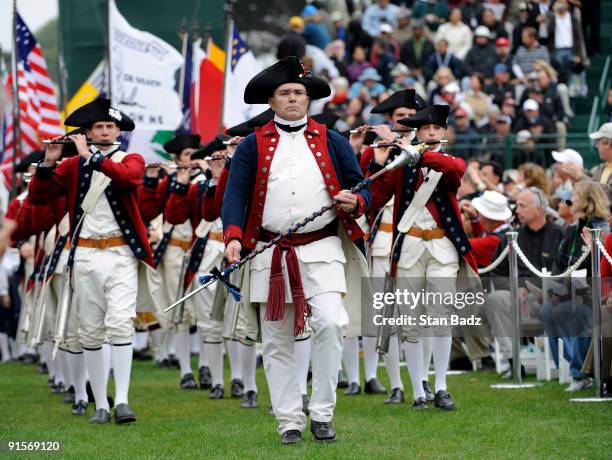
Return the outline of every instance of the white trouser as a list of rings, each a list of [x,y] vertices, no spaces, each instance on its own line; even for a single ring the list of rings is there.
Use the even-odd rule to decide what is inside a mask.
[[[106,338],[113,344],[120,344],[131,343],[134,330],[133,322],[136,316],[136,306],[138,279],[138,260],[131,255],[105,250],[78,248],[75,255],[74,278],[75,294],[79,312],[79,335],[82,345],[86,348],[95,349],[101,347]]]
[[[200,291],[194,296],[194,312],[198,328],[200,329],[203,342],[208,343],[223,343],[223,321],[213,320],[211,316],[214,298],[218,283],[214,283],[207,288]],[[202,271],[197,272],[196,281],[200,275],[208,274],[210,270]]]
[[[160,295],[163,301],[159,304],[164,306],[169,305],[176,301],[179,283],[183,284],[183,280],[178,281],[185,252],[181,247],[168,245],[162,259],[159,269],[162,276],[162,287]],[[189,329],[193,316],[190,302],[183,303],[183,316],[182,321],[178,326],[179,331]],[[172,321],[173,311],[165,312],[161,309],[157,312],[157,316],[160,326],[164,329],[173,329],[174,325]]]
[[[348,323],[348,316],[342,302],[341,292],[328,292],[316,295],[308,299],[311,310],[310,325],[313,331],[312,336],[313,345],[312,356],[312,394],[309,407],[311,419],[320,422],[328,422],[332,420],[336,399],[336,388],[341,359],[344,329]],[[265,321],[265,308],[260,309],[262,332],[264,366],[269,386],[272,404],[278,424],[279,434],[289,430],[305,431],[306,417],[302,411],[302,401],[295,362],[294,347],[295,341],[294,332],[294,304],[285,304],[285,317],[283,321]]]

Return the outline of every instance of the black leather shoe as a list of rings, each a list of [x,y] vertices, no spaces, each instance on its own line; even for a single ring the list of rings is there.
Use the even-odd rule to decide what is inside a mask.
[[[60,383],[56,383],[51,387],[52,393],[58,394],[66,392],[65,391],[65,387],[63,382],[58,382]]]
[[[315,441],[324,442],[332,442],[336,440],[336,434],[334,430],[331,422],[319,422],[311,420],[310,426],[310,430],[315,437]]]
[[[413,401],[413,404],[412,409],[415,411],[424,410],[428,409],[428,407],[426,399],[422,397],[420,397]]]
[[[136,421],[136,417],[131,409],[127,403],[117,404],[117,406],[115,409],[115,420],[117,424],[124,424],[134,422]]]
[[[391,394],[388,399],[384,400],[384,404],[399,404],[404,403],[404,391],[399,388],[396,388],[392,389]]]
[[[167,360],[168,362],[168,368],[176,369],[180,368],[180,365],[177,357],[173,354],[169,355]]]
[[[243,399],[241,403],[241,407],[244,409],[253,409],[258,407],[258,396],[256,392],[254,391],[247,391],[243,397]]]
[[[182,389],[186,389],[188,390],[195,389],[199,388],[192,373],[189,373],[184,375],[181,379],[180,386]]]
[[[349,383],[347,379],[342,370],[341,369],[338,373],[338,377],[337,388],[347,388],[349,385]]]
[[[444,390],[439,390],[435,395],[435,401],[434,403],[435,407],[445,410],[455,410],[455,403],[448,392]]]
[[[239,398],[243,396],[244,394],[244,386],[243,382],[239,379],[233,379],[231,383],[231,397],[234,398]]]
[[[212,388],[212,376],[210,370],[210,368],[206,366],[202,366],[199,370],[200,389],[204,390],[208,390]]]
[[[88,403],[85,401],[81,400],[73,404],[71,411],[72,415],[78,416],[82,416],[86,414],[86,409],[87,411]]]
[[[48,374],[48,368],[45,362],[38,364],[37,371],[40,374]]]
[[[359,384],[354,382],[349,384],[347,389],[346,389],[344,394],[347,396],[352,396],[357,395],[361,393],[361,389]]]
[[[302,411],[307,417],[309,414],[309,398],[307,394],[302,394],[302,402],[303,406]]]
[[[90,382],[88,380],[86,383],[86,390],[89,404],[90,403],[95,403],[95,399],[93,393]],[[107,401],[110,409],[113,409],[114,405],[114,400],[111,396],[107,396]]]
[[[66,403],[74,404],[75,402],[75,391],[73,386],[71,386],[64,392],[63,402]]]
[[[386,388],[375,378],[373,378],[365,382],[364,388],[364,392],[367,394],[386,394]]]
[[[50,377],[47,379],[47,383],[50,389],[51,388],[55,385],[55,382],[54,377]]]
[[[90,418],[90,423],[95,424],[105,424],[110,422],[110,415],[108,411],[104,409],[97,409],[91,419]]]
[[[224,387],[221,385],[216,385],[210,390],[209,399],[223,399],[224,397]]]
[[[425,393],[427,402],[431,402],[435,399],[433,391],[432,391],[430,383],[427,381],[423,381],[423,389]]]
[[[287,445],[296,444],[300,442],[302,438],[302,433],[298,430],[287,430],[281,434],[281,444],[283,445]]]

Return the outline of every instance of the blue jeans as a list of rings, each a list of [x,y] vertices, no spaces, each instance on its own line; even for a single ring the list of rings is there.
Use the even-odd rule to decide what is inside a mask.
[[[546,303],[540,308],[539,317],[543,323],[548,336],[552,355],[558,369],[559,361],[558,338],[561,337],[563,341],[564,358],[570,362],[570,375],[577,379],[585,377],[581,369],[590,344],[590,308],[585,305],[574,307],[571,300],[557,304]]]

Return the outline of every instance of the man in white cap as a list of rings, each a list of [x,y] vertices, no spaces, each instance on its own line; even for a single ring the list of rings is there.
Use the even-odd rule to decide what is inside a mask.
[[[583,159],[579,152],[572,149],[566,149],[559,151],[552,151],[552,156],[556,163],[553,166],[554,169],[561,182],[555,190],[559,192],[566,191],[572,192],[573,183],[583,175],[584,175],[583,164]]]
[[[599,130],[589,135],[591,139],[595,140],[599,154],[602,163],[591,170],[591,173],[593,180],[605,185],[612,186],[612,122],[607,122],[602,125]]]

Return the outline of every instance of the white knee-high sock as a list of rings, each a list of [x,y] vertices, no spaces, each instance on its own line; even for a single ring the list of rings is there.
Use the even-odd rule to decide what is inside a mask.
[[[11,360],[11,358],[9,350],[9,339],[7,334],[5,333],[0,333],[0,353],[2,360],[2,362],[7,362]]]
[[[55,361],[51,359],[51,342],[45,341],[39,346],[40,352],[40,361],[45,363],[47,366],[49,378],[54,378],[56,382],[61,381],[57,379],[55,365]]]
[[[61,366],[59,353],[53,358],[52,354],[52,350],[53,346],[52,342],[49,341],[44,343],[48,345],[48,363],[51,362],[54,370],[55,380],[57,382],[63,382],[67,389],[67,387],[62,366]]]
[[[425,398],[425,394],[422,383],[422,374],[423,366],[422,362],[423,358],[423,350],[422,341],[416,342],[404,342],[404,352],[407,366],[413,389],[413,400],[421,397]]]
[[[389,348],[388,352],[385,356],[385,364],[391,385],[391,389],[399,388],[403,391],[404,388],[401,380],[399,352],[399,343],[397,336],[391,336],[389,343]]]
[[[239,341],[227,340],[226,343],[227,348],[229,357],[231,380],[237,379],[242,380],[242,367],[240,362]]]
[[[87,402],[88,399],[86,389],[86,371],[83,353],[74,353],[66,352],[68,365],[75,392],[75,402],[82,401]]]
[[[133,352],[133,345],[131,343],[124,345],[113,345],[111,352],[112,367],[113,367],[115,386],[115,404],[128,403],[128,394],[130,381]]]
[[[344,365],[349,383],[359,383],[359,347],[358,338],[352,337],[346,338],[345,336],[344,341],[342,357],[342,361]]]
[[[214,386],[219,385],[223,386],[223,343],[202,343],[209,361],[212,380],[212,385]]]
[[[190,331],[190,353],[194,354],[198,354],[200,352],[201,346],[200,334],[198,330],[195,331],[197,332],[191,333]]]
[[[105,368],[105,369],[107,376],[109,375],[113,365],[111,355],[111,348],[110,344],[106,343],[105,342],[102,346],[103,357]]]
[[[447,371],[450,357],[452,342],[452,336],[444,336],[442,337],[432,337],[435,378],[435,390],[436,392],[447,389],[446,380]]]
[[[175,340],[177,355],[179,361],[181,377],[189,373],[192,373],[190,358],[190,339],[189,330],[180,330],[175,333]]]
[[[366,382],[372,379],[377,377],[377,369],[379,358],[379,356],[376,350],[377,337],[362,337],[362,344],[364,352],[364,362],[365,380]]]
[[[200,368],[204,366],[209,368],[209,362],[208,357],[205,352],[204,342],[204,338],[202,334],[202,332],[198,327],[198,338],[200,343],[199,354],[199,360],[198,367]]]
[[[308,394],[307,387],[308,370],[310,365],[312,346],[312,340],[310,337],[303,340],[295,341],[294,350],[298,381],[301,394]]]
[[[156,362],[160,362],[165,359],[167,359],[167,352],[165,344],[165,330],[159,328],[151,331],[151,339],[154,352],[154,358]]]
[[[73,385],[72,377],[68,366],[67,357],[67,353],[62,350],[58,350],[56,357],[56,365],[60,368],[64,381],[66,389]]]
[[[11,356],[14,360],[18,359],[21,354],[19,349],[20,349],[18,342],[14,339],[13,338],[9,338],[9,347],[11,352]]]
[[[134,335],[134,337],[133,346],[134,350],[139,351],[146,349],[147,347],[148,332],[146,331],[136,331]]]
[[[432,356],[432,337],[430,336],[431,330],[426,330],[425,334],[422,338],[423,348],[423,381],[429,381],[429,372]]]
[[[245,345],[240,342],[239,347],[241,357],[242,375],[244,379],[244,392],[251,391],[257,392],[257,388],[255,376],[256,370],[256,350],[254,345]]]
[[[175,331],[172,329],[167,329],[165,334],[166,338],[165,343],[166,343],[166,347],[167,355],[176,355],[175,338]]]
[[[94,397],[96,406],[96,410],[101,409],[110,410],[107,398],[108,371],[104,359],[104,353],[101,348],[97,350],[84,350],[84,360],[89,376],[90,383]]]

